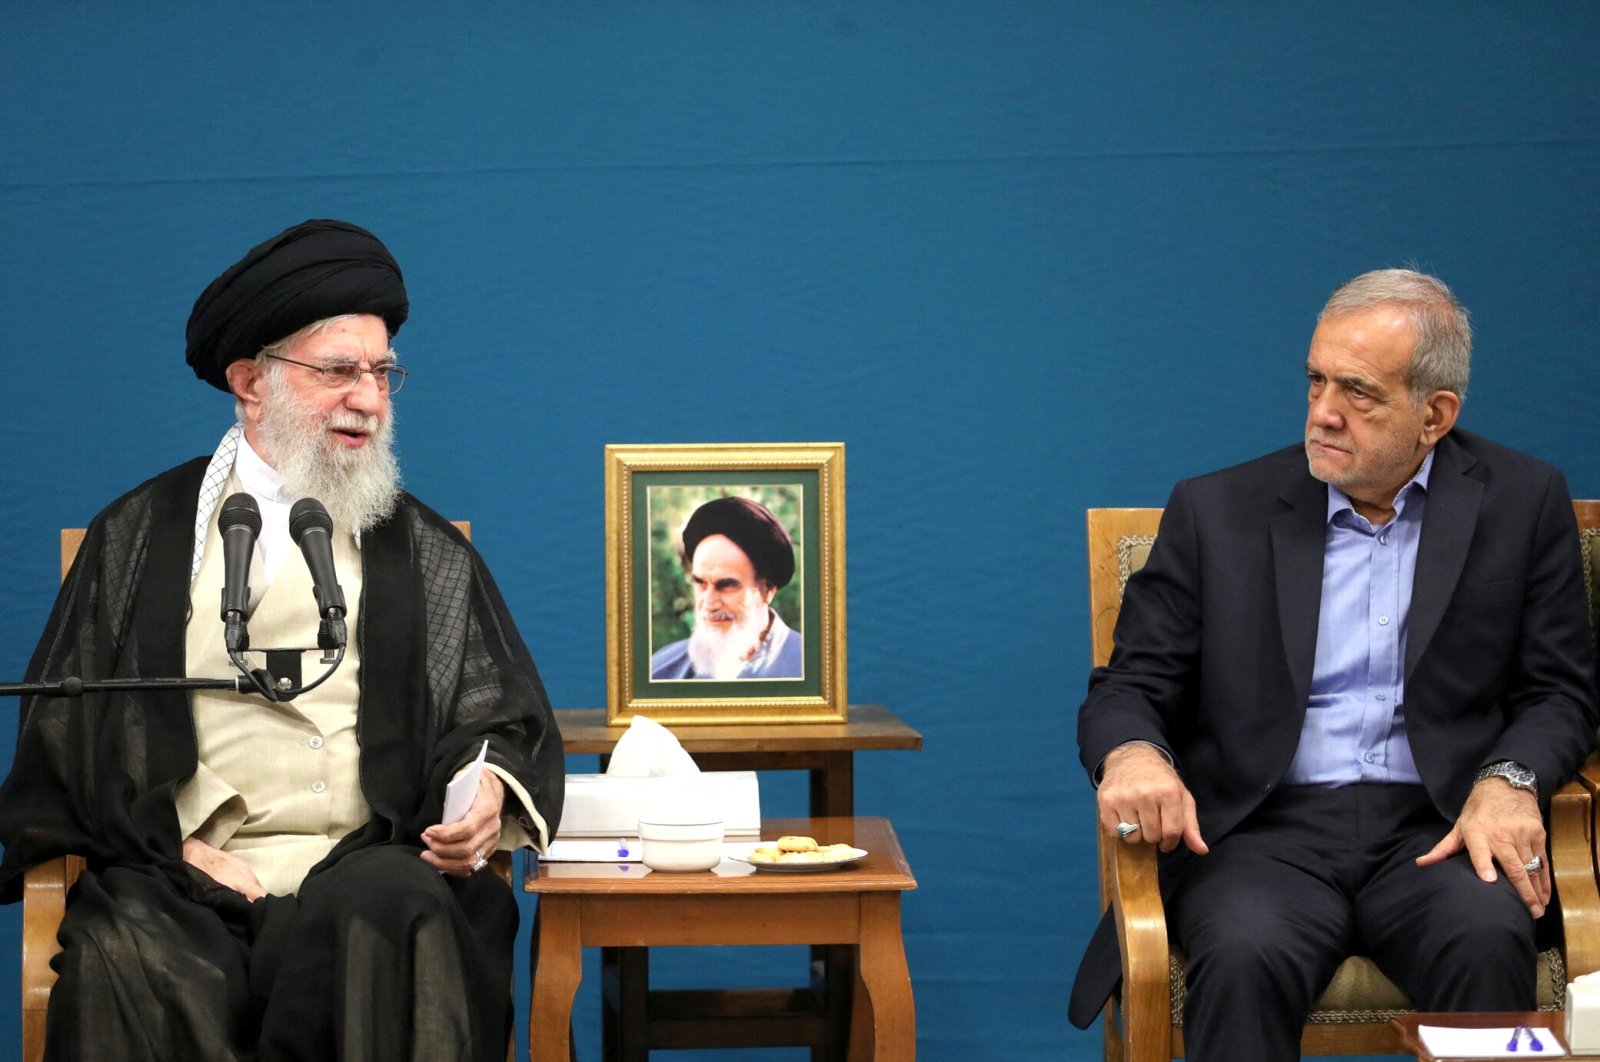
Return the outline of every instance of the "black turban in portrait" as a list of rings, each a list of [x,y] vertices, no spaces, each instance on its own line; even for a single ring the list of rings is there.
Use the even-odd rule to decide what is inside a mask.
[[[792,578],[796,567],[791,537],[773,514],[760,504],[743,497],[723,497],[705,503],[695,510],[685,526],[682,537],[684,557],[690,564],[701,541],[713,535],[724,535],[737,545],[749,558],[757,576],[776,589],[784,587]]]
[[[226,369],[233,361],[257,356],[262,348],[322,319],[347,314],[370,314],[382,317],[392,338],[407,318],[409,305],[400,269],[380,239],[361,227],[338,220],[307,220],[259,244],[212,282],[196,300],[187,327],[187,361],[198,377],[227,392]]]

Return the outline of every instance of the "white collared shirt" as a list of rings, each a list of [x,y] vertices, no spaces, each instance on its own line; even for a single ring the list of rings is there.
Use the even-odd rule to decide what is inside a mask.
[[[294,546],[289,530],[289,513],[296,498],[284,487],[281,475],[260,457],[246,439],[242,439],[232,469],[240,488],[255,498],[259,506],[262,523],[251,573],[252,598],[251,605],[253,609],[259,597],[275,578],[286,556],[293,552]]]
[[[252,594],[249,608],[253,610],[281,568],[285,557],[296,550],[289,529],[289,516],[294,502],[300,500],[285,487],[281,476],[249,444],[242,425],[236,423],[222,438],[204,475],[197,510],[191,581],[198,575],[212,514],[231,478],[257,501],[263,525],[257,539],[249,579]],[[354,538],[358,550],[362,542],[357,533]]]

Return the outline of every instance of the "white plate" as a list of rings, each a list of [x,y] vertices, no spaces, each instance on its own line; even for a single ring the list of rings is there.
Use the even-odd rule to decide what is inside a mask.
[[[855,864],[865,858],[869,854],[866,850],[852,849],[853,854],[844,858],[825,861],[768,862],[756,861],[746,857],[730,856],[732,860],[747,864],[759,870],[783,873],[811,873],[831,871]]]

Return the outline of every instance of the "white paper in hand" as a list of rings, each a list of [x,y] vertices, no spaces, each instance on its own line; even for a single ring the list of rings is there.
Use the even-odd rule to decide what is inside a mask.
[[[490,742],[486,738],[475,760],[460,772],[457,777],[447,784],[441,824],[448,825],[463,819],[474,803]]]

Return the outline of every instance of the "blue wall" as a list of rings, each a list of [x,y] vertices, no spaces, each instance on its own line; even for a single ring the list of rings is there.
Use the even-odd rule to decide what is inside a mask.
[[[1451,282],[1476,317],[1479,359],[1464,424],[1559,464],[1577,496],[1600,496],[1600,307],[1595,260],[1600,233],[1600,9],[1591,4],[1085,4],[980,0],[780,3],[655,2],[476,5],[468,16],[429,5],[0,3],[0,512],[0,678],[19,677],[57,584],[54,529],[82,523],[126,486],[215,445],[230,408],[182,365],[183,323],[200,288],[255,241],[305,217],[347,217],[379,232],[405,267],[414,314],[396,344],[416,376],[399,402],[403,457],[412,489],[446,515],[469,518],[559,706],[605,701],[602,448],[608,442],[843,440],[847,444],[851,699],[887,704],[926,735],[925,751],[859,757],[858,809],[893,817],[921,882],[904,916],[926,1059],[1094,1058],[1099,1036],[1067,1027],[1063,1000],[1095,907],[1091,792],[1076,764],[1073,721],[1088,667],[1082,512],[1094,504],[1161,505],[1171,481],[1295,441],[1302,425],[1302,359],[1315,312],[1332,286],[1365,268],[1414,262]],[[674,956],[667,974],[702,985],[796,966],[794,954]],[[0,1024],[16,1023],[16,965],[0,961]],[[773,778],[768,801],[795,811],[804,797],[793,779]],[[17,954],[17,910],[0,911],[0,957]],[[584,1057],[594,1058],[592,986],[579,1003]]]

